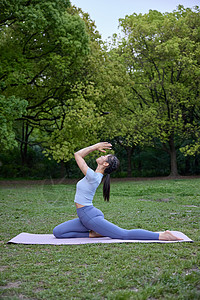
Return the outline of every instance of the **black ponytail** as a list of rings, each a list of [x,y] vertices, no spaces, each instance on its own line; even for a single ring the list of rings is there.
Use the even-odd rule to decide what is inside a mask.
[[[105,201],[109,201],[110,193],[110,174],[107,174],[105,178],[104,179],[103,192],[103,196]]]
[[[103,192],[103,196],[105,201],[109,201],[110,195],[110,173],[111,173],[116,170],[119,166],[119,160],[113,155],[109,155],[108,158],[107,162],[109,163],[108,167],[106,168],[104,172],[106,176],[104,179]]]

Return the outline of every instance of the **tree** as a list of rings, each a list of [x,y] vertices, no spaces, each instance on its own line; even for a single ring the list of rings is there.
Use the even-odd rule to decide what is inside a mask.
[[[68,10],[72,15],[79,14],[85,23],[87,32],[90,39],[90,51],[87,56],[84,57],[83,61],[82,68],[78,70],[79,80],[76,86],[76,92],[79,88],[78,97],[76,93],[72,97],[77,97],[76,101],[77,105],[82,105],[82,117],[78,120],[69,114],[68,117],[71,121],[66,122],[62,132],[60,132],[61,136],[59,143],[56,143],[54,150],[60,148],[60,154],[66,152],[68,147],[66,142],[63,143],[63,137],[67,134],[71,134],[69,141],[72,139],[77,148],[80,144],[83,146],[96,141],[108,138],[110,141],[114,136],[118,127],[114,128],[117,112],[120,112],[126,98],[125,93],[128,78],[126,75],[126,70],[122,63],[117,62],[114,57],[109,55],[106,48],[103,43],[94,23],[88,14],[83,12],[80,8],[72,7]],[[73,151],[68,152],[67,158],[73,156]],[[70,122],[74,124],[69,126],[74,130],[67,129],[67,124],[71,124]],[[84,120],[87,122],[85,128],[83,125]],[[75,138],[77,142],[75,144]]]
[[[67,0],[47,0],[43,1],[35,0],[31,1],[19,0],[17,1],[5,0],[0,3],[1,17],[0,22],[1,28],[0,32],[1,44],[1,65],[0,69],[1,87],[2,95],[8,99],[14,95],[18,99],[25,99],[29,102],[25,113],[17,115],[18,125],[17,138],[21,145],[22,158],[22,162],[26,163],[27,146],[30,142],[41,142],[45,131],[48,135],[55,129],[61,129],[66,115],[71,106],[70,100],[72,89],[74,94],[77,80],[77,72],[82,66],[83,57],[89,52],[88,40],[88,36],[85,29],[85,24],[78,15],[70,15],[67,11],[71,3]]]
[[[46,0],[42,2],[37,0],[27,2],[20,0],[16,2],[8,1],[2,2],[4,16],[1,21],[2,29],[0,33],[2,38],[1,49],[2,66],[0,71],[2,83],[2,93],[7,97],[14,95],[19,98],[24,98],[29,102],[25,113],[19,115],[15,124],[17,140],[20,144],[22,164],[26,164],[28,146],[39,144],[45,150],[46,155],[50,155],[58,161],[69,161],[76,148],[95,142],[100,139],[102,130],[105,126],[108,113],[114,114],[115,109],[120,106],[123,96],[120,85],[120,77],[115,63],[110,61],[106,52],[103,48],[101,38],[94,23],[87,14],[76,8],[70,6],[68,1],[58,1]]]
[[[124,57],[120,55],[118,46],[113,47],[115,42],[115,35],[114,38],[114,42],[107,54],[109,63],[114,66],[111,70],[111,74],[109,74],[109,79],[106,80],[106,84],[110,79],[115,90],[116,88],[115,102],[118,97],[118,103],[116,101],[112,107],[111,112],[107,117],[107,121],[103,133],[108,139],[113,139],[112,143],[116,143],[122,147],[123,147],[127,155],[127,176],[132,177],[132,155],[138,145],[144,146],[152,144],[153,135],[155,126],[152,126],[152,122],[156,124],[157,120],[154,108],[146,107],[140,103],[136,97],[133,98],[132,88],[134,85],[133,79],[127,71],[127,67],[124,61]]]
[[[15,134],[13,126],[15,119],[22,115],[25,111],[27,105],[27,101],[12,96],[8,98],[5,98],[5,96],[0,95],[0,125],[1,123],[0,130],[0,152],[5,152],[5,151],[13,149],[16,145],[17,143],[15,139]]]
[[[154,129],[154,136],[159,138],[162,142],[164,148],[169,154],[171,158],[171,176],[175,176],[178,174],[176,156],[176,138],[182,139],[182,145],[186,138],[192,137],[194,141],[194,148],[198,151],[198,141],[200,134],[199,111],[200,113],[199,88],[200,79],[199,72],[199,41],[198,29],[200,26],[200,12],[198,7],[191,9],[179,6],[177,10],[170,13],[163,14],[157,11],[150,10],[148,14],[134,14],[125,18],[120,20],[120,25],[125,36],[122,40],[119,49],[130,77],[134,82],[132,88],[132,97],[129,98],[130,104],[134,107],[141,107],[142,110],[152,110],[152,121],[150,126]],[[132,109],[133,119],[135,115],[135,109]]]

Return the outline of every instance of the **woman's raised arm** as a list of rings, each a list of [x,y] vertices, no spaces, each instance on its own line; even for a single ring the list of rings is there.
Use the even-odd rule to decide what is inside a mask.
[[[90,153],[97,150],[97,151],[106,152],[104,149],[111,149],[112,147],[112,145],[110,143],[106,142],[102,142],[95,144],[91,146],[84,148],[80,150],[75,153],[74,152],[75,159],[79,167],[83,173],[85,175],[86,175],[88,167],[87,163],[85,162],[84,157]]]

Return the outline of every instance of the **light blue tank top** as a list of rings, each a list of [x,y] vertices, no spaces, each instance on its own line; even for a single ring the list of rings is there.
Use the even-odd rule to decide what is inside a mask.
[[[101,182],[102,178],[103,178],[103,174],[94,172],[92,169],[88,168],[87,172],[85,177],[78,182],[76,186],[76,191],[75,198],[74,202],[78,203],[82,205],[87,206],[94,205],[92,204],[93,198],[97,188]]]

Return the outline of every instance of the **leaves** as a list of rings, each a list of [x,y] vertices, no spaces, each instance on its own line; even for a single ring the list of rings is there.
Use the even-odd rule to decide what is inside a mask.
[[[135,116],[138,106],[142,107],[142,111],[148,110],[152,111],[152,122],[143,128],[148,134],[148,126],[154,127],[154,135],[159,138],[164,142],[168,142],[172,135],[183,136],[187,130],[188,124],[193,124],[194,119],[198,120],[200,110],[199,99],[199,40],[196,34],[196,30],[200,25],[198,16],[200,12],[197,7],[193,10],[179,6],[178,10],[171,13],[162,14],[156,11],[150,10],[148,14],[142,15],[134,14],[120,20],[120,25],[125,35],[118,49],[126,64],[129,75],[134,82],[132,89],[132,94],[129,98],[129,107]],[[190,125],[190,133],[199,132],[194,136],[199,136],[200,132],[200,125],[197,120],[196,126]],[[134,133],[139,133],[134,126]]]
[[[18,117],[24,113],[27,105],[27,101],[17,98],[13,96],[8,98],[5,98],[5,96],[0,95],[0,125],[1,123],[0,132],[0,152],[4,152],[13,148],[17,144],[15,140],[15,135],[13,127],[14,120]]]
[[[85,24],[78,15],[71,15],[66,11],[70,6],[70,2],[57,0],[33,1],[24,1],[4,1],[1,3],[2,9],[2,29],[0,32],[0,37],[2,37],[1,48],[1,57],[0,78],[2,78],[1,86],[4,97],[9,98],[14,96],[18,99],[26,99],[28,103],[27,112],[13,116],[13,123],[16,118],[22,126],[29,126],[30,130],[34,134],[32,129],[40,129],[41,134],[36,130],[37,136],[32,137],[39,142],[41,142],[40,138],[48,139],[48,133],[56,129],[61,129],[64,123],[64,118],[70,106],[70,101],[72,90],[79,78],[79,73],[81,69],[84,58],[89,51],[88,42],[88,36],[85,30]],[[20,135],[18,131],[18,137],[20,141]],[[25,142],[28,143],[28,135]],[[21,142],[24,143],[22,135]]]

